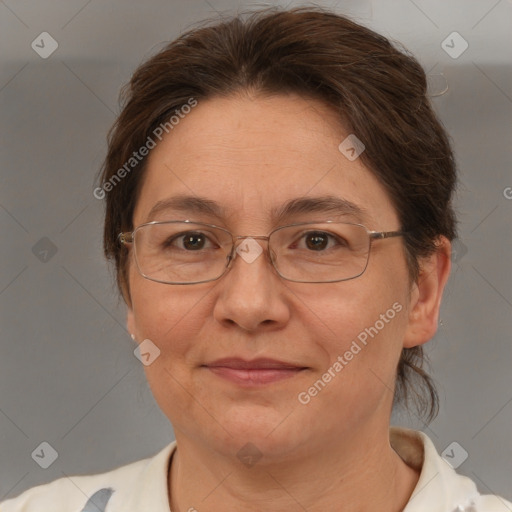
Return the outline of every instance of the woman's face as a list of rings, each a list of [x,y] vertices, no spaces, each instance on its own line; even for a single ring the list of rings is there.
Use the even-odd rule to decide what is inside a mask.
[[[149,338],[160,350],[160,355],[144,369],[157,402],[172,423],[176,435],[232,455],[249,442],[270,457],[293,456],[313,450],[327,442],[365,432],[388,424],[397,364],[407,334],[412,297],[401,236],[374,242],[366,271],[360,277],[344,282],[309,284],[286,281],[277,275],[267,257],[266,241],[258,241],[265,251],[251,263],[237,256],[230,271],[217,281],[183,286],[163,284],[142,278],[131,258],[129,274],[131,297],[127,326],[139,342]],[[358,158],[351,161],[337,148],[348,135],[325,105],[293,95],[267,98],[232,98],[201,101],[151,152],[142,189],[134,214],[134,226],[154,220],[189,220],[220,225],[236,235],[267,235],[276,226],[270,213],[292,199],[331,195],[355,204],[363,214],[324,211],[305,212],[285,218],[279,225],[316,220],[334,220],[361,223],[373,231],[400,230],[397,215],[384,189]],[[236,381],[208,366],[222,358],[238,358],[248,361],[261,357],[286,362],[303,370],[282,372],[287,378],[259,384]],[[223,215],[216,217],[193,210],[160,210],[156,215],[149,215],[156,203],[179,195],[204,198],[219,204]]]

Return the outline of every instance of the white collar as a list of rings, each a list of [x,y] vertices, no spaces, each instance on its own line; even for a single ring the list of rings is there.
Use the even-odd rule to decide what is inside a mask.
[[[422,432],[403,428],[390,427],[390,442],[392,447],[404,461],[408,465],[416,469],[421,469],[420,477],[408,503],[403,512],[453,512],[466,510],[479,495],[474,482],[468,478],[457,474],[453,468],[438,454],[434,445],[428,436]]]

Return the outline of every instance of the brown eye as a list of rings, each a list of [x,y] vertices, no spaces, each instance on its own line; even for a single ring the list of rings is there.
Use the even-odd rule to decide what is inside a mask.
[[[304,240],[304,247],[315,252],[322,252],[326,249],[339,249],[346,248],[349,244],[345,239],[332,233],[324,231],[310,231],[305,233],[301,236],[301,240]]]
[[[187,251],[197,251],[205,248],[205,245],[209,239],[204,233],[198,232],[188,232],[184,233],[181,233],[168,238],[163,245],[164,249],[173,248],[183,249]]]
[[[188,234],[183,237],[183,245],[186,249],[191,250],[198,250],[203,248],[205,244],[205,236],[202,234]]]
[[[321,232],[311,232],[306,235],[306,245],[309,249],[316,250],[320,250],[324,249],[328,244],[328,234]]]

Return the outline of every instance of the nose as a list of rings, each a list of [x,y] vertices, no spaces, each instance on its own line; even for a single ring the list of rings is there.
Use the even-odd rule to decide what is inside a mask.
[[[290,316],[289,305],[286,300],[286,288],[272,265],[265,242],[269,238],[264,236],[249,236],[247,237],[238,237],[228,271],[220,280],[218,288],[218,296],[215,303],[214,316],[218,322],[231,326],[236,325],[247,331],[253,331],[263,328],[267,329],[281,327],[288,321]]]

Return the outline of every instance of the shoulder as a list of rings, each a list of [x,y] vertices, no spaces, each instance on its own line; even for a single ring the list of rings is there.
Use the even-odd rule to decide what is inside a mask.
[[[174,441],[154,456],[125,465],[104,473],[91,475],[65,476],[49,483],[31,488],[14,498],[0,503],[0,512],[67,512],[71,511],[82,512],[110,512],[118,511],[128,512],[132,508],[126,508],[125,504],[131,502],[133,495],[148,492],[148,483],[158,486],[156,495],[152,491],[152,499],[162,499],[163,494],[167,499],[167,471],[169,458],[175,447]]]
[[[391,427],[390,432],[390,441],[393,448],[408,465],[420,471],[420,477],[407,505],[403,512],[478,512],[512,512],[512,503],[498,496],[480,494],[475,483],[468,477],[458,474],[447,461],[439,455],[433,443],[427,435],[420,431]]]

